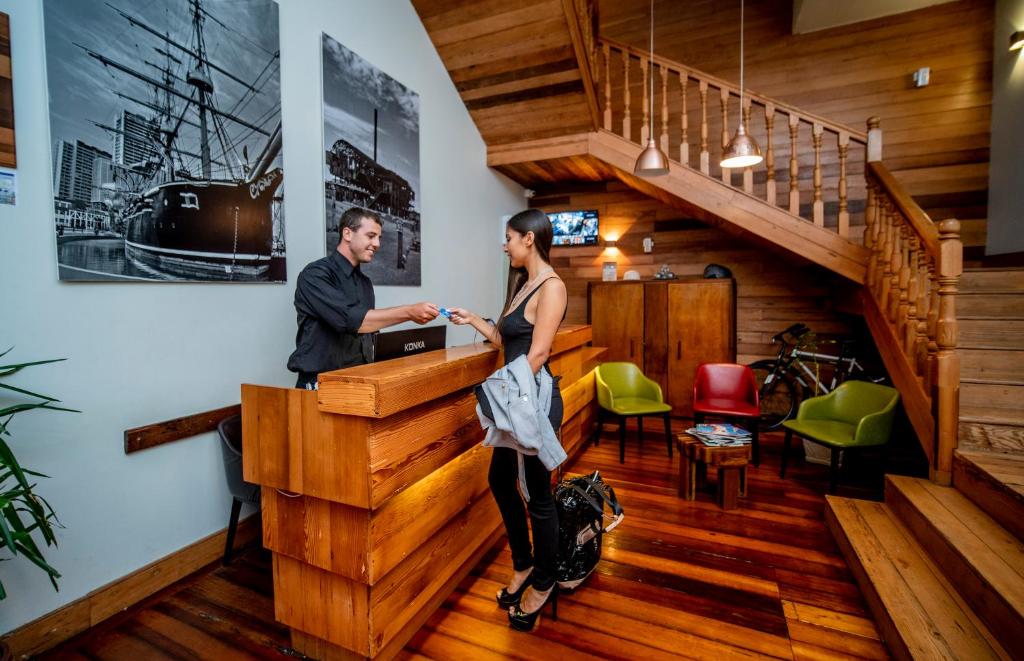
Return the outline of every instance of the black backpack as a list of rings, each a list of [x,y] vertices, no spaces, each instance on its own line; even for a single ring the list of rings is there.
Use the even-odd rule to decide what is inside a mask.
[[[560,589],[571,590],[580,585],[590,574],[596,566],[601,556],[602,535],[614,529],[625,516],[612,488],[604,483],[596,470],[593,474],[564,480],[555,489],[555,500],[559,522],[559,552],[557,578]],[[604,514],[605,503],[611,508],[611,514]],[[604,526],[604,518],[612,519],[608,526]]]

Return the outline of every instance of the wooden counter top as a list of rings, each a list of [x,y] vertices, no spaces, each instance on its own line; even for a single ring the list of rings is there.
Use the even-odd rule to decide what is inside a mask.
[[[376,418],[383,418],[481,382],[496,369],[500,350],[490,344],[480,343],[438,350],[382,362],[353,367],[321,374],[319,379],[318,404],[321,411],[339,414]],[[590,325],[566,325],[559,329],[552,347],[552,357],[591,341]]]

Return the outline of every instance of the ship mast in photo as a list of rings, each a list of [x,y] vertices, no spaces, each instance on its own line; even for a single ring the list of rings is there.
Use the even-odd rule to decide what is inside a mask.
[[[279,68],[279,49],[268,50],[211,12],[202,0],[181,0],[178,4],[180,35],[108,2],[105,7],[150,49],[142,61],[128,61],[74,41],[75,46],[121,80],[133,82],[111,90],[119,104],[115,122],[88,120],[112,137],[116,154],[112,175],[114,194],[106,201],[110,211],[104,237],[123,236],[123,264],[148,279],[227,280],[268,280],[273,260],[283,262],[284,248],[280,218],[282,169],[276,165],[281,149],[280,99],[270,104],[253,104],[272,80],[276,84]],[[237,37],[236,42],[258,52],[263,67],[249,80],[210,57],[206,33],[212,26]],[[227,84],[241,92],[226,98],[219,86]],[[147,99],[137,93],[140,83],[152,95]],[[55,192],[59,208],[61,195],[55,176]],[[98,223],[93,233],[100,236]]]

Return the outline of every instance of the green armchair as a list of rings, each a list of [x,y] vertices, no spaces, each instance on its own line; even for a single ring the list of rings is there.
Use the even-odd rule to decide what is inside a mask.
[[[664,401],[661,389],[658,383],[646,377],[635,364],[627,362],[610,362],[599,365],[595,372],[596,387],[599,406],[597,424],[592,442],[598,445],[605,420],[606,412],[617,416],[619,425],[620,451],[620,463],[624,463],[626,432],[625,434],[625,419],[636,416],[638,421],[638,439],[642,444],[643,434],[643,416],[659,415],[663,418],[668,454],[672,458],[672,443],[670,413],[672,407]]]
[[[893,420],[900,397],[898,391],[891,387],[860,381],[846,381],[827,395],[810,398],[801,403],[795,420],[784,421],[785,437],[779,477],[784,478],[793,435],[797,435],[809,441],[828,447],[831,452],[829,494],[836,492],[840,452],[851,450],[884,446],[889,442]]]

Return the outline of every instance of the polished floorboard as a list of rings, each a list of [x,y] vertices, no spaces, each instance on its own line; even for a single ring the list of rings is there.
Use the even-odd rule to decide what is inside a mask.
[[[735,511],[720,511],[710,491],[699,492],[694,503],[677,498],[678,458],[668,459],[662,435],[648,429],[643,447],[638,449],[634,429],[628,439],[625,465],[618,462],[618,440],[610,425],[600,445],[589,447],[570,468],[570,473],[598,470],[615,489],[627,515],[622,525],[606,537],[602,562],[580,590],[560,597],[558,622],[550,620],[547,610],[531,635],[511,630],[492,597],[512,573],[510,556],[503,542],[483,560],[410,641],[402,657],[421,659],[676,659],[680,658],[723,659],[769,657],[801,660],[822,659],[889,658],[856,584],[822,519],[828,468],[793,460],[786,480],[778,479],[781,435],[764,435],[761,468],[749,468],[748,494]],[[250,549],[227,567],[209,567],[57,648],[43,658],[123,660],[297,658],[289,646],[288,629],[274,621],[270,557],[263,549]],[[859,487],[839,489],[842,495],[872,496],[874,482],[868,478]]]

